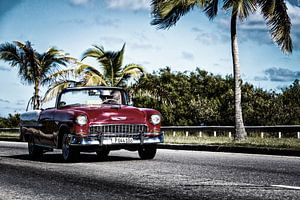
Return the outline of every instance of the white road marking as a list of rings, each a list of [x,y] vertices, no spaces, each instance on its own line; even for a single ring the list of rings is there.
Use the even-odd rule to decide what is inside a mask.
[[[270,186],[275,187],[285,188],[289,189],[300,190],[300,187],[294,186],[280,185],[272,185]]]

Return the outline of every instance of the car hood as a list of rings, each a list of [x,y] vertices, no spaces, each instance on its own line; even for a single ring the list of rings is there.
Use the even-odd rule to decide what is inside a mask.
[[[76,110],[80,112],[83,112],[87,115],[90,125],[105,124],[145,124],[146,122],[146,117],[145,113],[141,110],[135,107],[122,105],[103,105],[101,106],[97,106],[79,107],[74,110]]]

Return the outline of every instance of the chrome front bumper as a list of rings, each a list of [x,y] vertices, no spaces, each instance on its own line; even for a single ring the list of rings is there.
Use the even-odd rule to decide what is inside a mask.
[[[148,144],[152,144],[163,143],[164,141],[164,137],[163,133],[156,134],[155,136],[151,133],[143,133],[139,134],[112,134],[92,135],[85,136],[75,135],[69,135],[69,145],[74,146],[88,146],[93,145],[97,146],[118,145],[134,145],[140,144],[138,145]],[[129,142],[119,142],[121,143],[115,142],[117,138],[130,138]]]

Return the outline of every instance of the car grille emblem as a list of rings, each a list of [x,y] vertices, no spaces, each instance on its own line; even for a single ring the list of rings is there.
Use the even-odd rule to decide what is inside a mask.
[[[112,120],[117,121],[126,120],[128,118],[126,117],[111,117]]]

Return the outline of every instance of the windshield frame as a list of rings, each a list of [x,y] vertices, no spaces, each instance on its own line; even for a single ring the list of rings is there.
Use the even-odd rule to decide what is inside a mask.
[[[116,90],[120,91],[121,95],[121,101],[122,103],[117,105],[129,105],[129,98],[127,93],[123,88],[115,87],[103,87],[100,86],[96,87],[79,87],[67,88],[62,91],[59,95],[56,100],[56,102],[55,106],[57,109],[65,107],[60,107],[59,104],[61,102],[61,98],[63,94],[74,91],[87,90]],[[88,106],[90,105],[84,104],[80,104],[80,106]],[[67,107],[69,106],[67,105],[65,106]],[[99,105],[101,105],[100,103]]]

